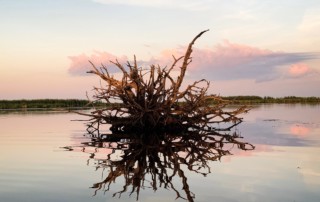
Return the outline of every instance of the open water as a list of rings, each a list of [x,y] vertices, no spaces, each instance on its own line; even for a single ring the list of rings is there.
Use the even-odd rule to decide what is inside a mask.
[[[272,201],[287,202],[320,202],[320,105],[299,105],[273,104],[256,106],[247,114],[243,115],[245,121],[235,128],[243,137],[243,141],[252,143],[256,147],[254,151],[231,150],[232,155],[223,156],[220,161],[207,162],[212,172],[205,176],[185,169],[184,172],[190,189],[195,195],[194,201],[209,202],[213,201],[228,202]],[[100,182],[109,174],[107,169],[97,169],[97,157],[90,158],[90,153],[79,150],[70,151],[62,147],[69,146],[79,146],[83,142],[87,141],[84,122],[70,120],[85,118],[73,113],[55,112],[13,112],[7,113],[1,112],[0,117],[0,202],[56,202],[75,201],[79,202],[126,201],[136,201],[136,193],[130,194],[130,188],[120,196],[113,197],[114,193],[123,189],[124,178],[117,178],[108,191],[98,190],[95,195],[95,189],[91,188],[95,183]],[[156,191],[147,186],[140,190],[139,201],[183,201],[183,199],[175,199],[177,195],[173,189],[160,187]],[[176,188],[179,192],[182,190],[181,181],[178,176],[172,180],[172,184],[177,184]]]

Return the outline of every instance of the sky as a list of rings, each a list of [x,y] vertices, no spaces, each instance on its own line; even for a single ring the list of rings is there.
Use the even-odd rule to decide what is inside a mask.
[[[183,55],[190,41],[203,30],[210,29],[195,42],[193,55],[193,61],[188,68],[184,82],[187,84],[202,79],[210,81],[209,94],[217,94],[222,96],[241,95],[251,95],[281,97],[286,96],[320,96],[320,0],[227,0],[116,0],[0,0],[0,99],[84,98],[93,94],[93,86],[100,85],[100,78],[85,72],[92,69],[89,60],[98,66],[104,63],[116,77],[120,74],[109,61],[117,59],[122,62],[132,61],[135,54],[139,65],[146,67],[152,64],[158,64],[162,67],[168,66],[173,62],[172,55],[178,57]]]

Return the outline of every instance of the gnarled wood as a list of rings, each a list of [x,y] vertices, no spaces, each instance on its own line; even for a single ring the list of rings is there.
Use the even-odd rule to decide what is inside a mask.
[[[187,86],[185,90],[180,90],[186,72],[191,60],[192,48],[196,40],[209,30],[206,30],[199,33],[190,43],[184,55],[177,58],[173,55],[173,62],[169,69],[162,68],[158,65],[152,65],[146,70],[139,67],[135,55],[132,63],[128,62],[125,67],[117,60],[112,62],[122,73],[122,79],[116,79],[108,72],[108,68],[103,65],[99,69],[92,63],[93,70],[87,72],[98,75],[103,81],[102,86],[93,88],[95,92],[93,104],[96,101],[108,103],[114,103],[103,109],[98,109],[87,115],[91,117],[90,121],[88,124],[88,129],[98,131],[101,124],[112,124],[111,130],[115,132],[121,132],[148,130],[186,130],[200,127],[210,129],[228,130],[241,122],[241,118],[237,116],[249,110],[245,107],[241,107],[228,112],[223,109],[229,103],[214,95],[207,95],[207,91],[209,87],[209,82],[203,79]],[[169,73],[180,64],[180,74],[175,78]],[[223,128],[217,126],[221,123],[229,123],[230,125]]]

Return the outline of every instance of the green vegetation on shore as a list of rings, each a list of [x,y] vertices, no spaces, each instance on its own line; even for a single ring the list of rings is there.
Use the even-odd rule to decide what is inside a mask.
[[[88,105],[89,101],[80,99],[34,99],[28,100],[25,99],[21,100],[0,100],[0,110],[11,109],[65,109],[86,108],[91,108]],[[276,103],[291,103],[320,104],[320,97],[302,97],[290,96],[278,98],[271,97],[249,96],[224,96],[223,99],[231,101],[232,104],[253,104]],[[105,106],[105,104],[101,104]]]
[[[72,99],[36,99],[28,100],[22,99],[24,100],[0,100],[0,110],[9,109],[66,109],[83,108],[88,107],[87,104],[89,103],[88,100]]]
[[[223,99],[231,101],[234,104],[257,104],[276,103],[280,103],[278,104],[284,103],[288,103],[315,104],[320,104],[320,97],[303,97],[289,96],[276,98],[267,96],[263,97],[257,96],[229,96],[225,97],[222,97]]]

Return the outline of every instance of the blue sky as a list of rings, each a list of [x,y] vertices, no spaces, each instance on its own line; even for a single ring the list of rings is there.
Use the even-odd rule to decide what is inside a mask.
[[[0,0],[0,99],[45,98],[86,98],[86,90],[90,93],[93,86],[99,83],[99,79],[93,76],[88,76],[85,72],[90,69],[89,59],[98,64],[103,63],[109,67],[109,59],[132,60],[135,53],[141,65],[148,65],[156,62],[163,66],[171,64],[171,54],[178,56],[184,53],[186,45],[202,30],[211,29],[196,42],[193,62],[187,73],[186,83],[203,78],[211,81],[210,93],[225,95],[296,96],[320,96],[320,62],[319,57],[320,37],[320,0],[271,0],[267,1],[249,0],[232,0],[228,1],[208,0],[193,1],[189,0],[148,0],[4,0]]]

